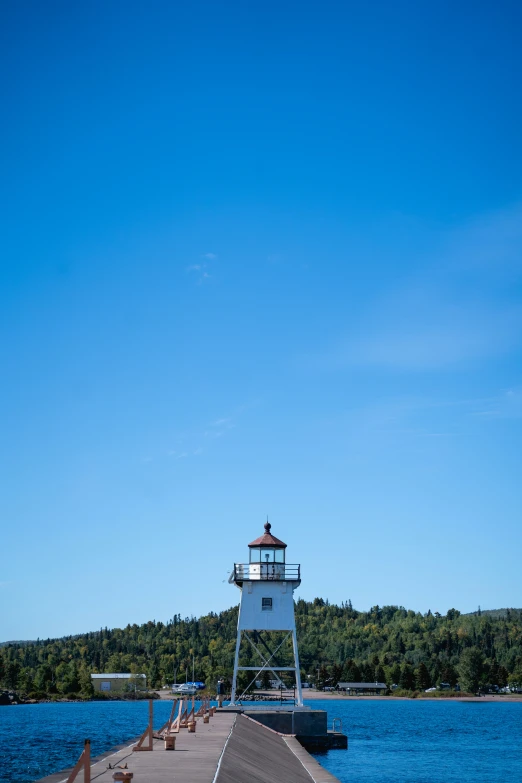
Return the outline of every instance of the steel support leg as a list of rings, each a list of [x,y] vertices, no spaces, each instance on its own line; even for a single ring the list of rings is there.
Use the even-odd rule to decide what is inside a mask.
[[[239,654],[241,639],[241,630],[238,629],[237,636],[235,655],[234,664],[233,679],[232,684],[231,699],[230,704],[235,705],[236,690],[237,684],[238,662],[239,658]]]
[[[293,650],[294,654],[296,683],[297,691],[297,706],[302,707],[303,705],[300,668],[297,641],[296,634],[296,630],[294,626],[292,633]]]

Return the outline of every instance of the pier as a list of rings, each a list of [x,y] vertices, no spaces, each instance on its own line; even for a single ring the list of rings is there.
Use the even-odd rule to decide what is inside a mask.
[[[175,751],[165,750],[165,739],[152,738],[152,751],[135,752],[136,741],[93,760],[88,769],[76,775],[76,782],[114,783],[123,780],[129,783],[171,783],[176,780],[185,783],[270,783],[277,780],[286,783],[338,783],[338,779],[323,769],[303,747],[294,736],[281,734],[238,712],[218,711],[205,723],[201,717],[196,722],[196,731],[180,730],[176,736]],[[66,770],[42,779],[39,783],[67,783],[73,770]]]
[[[40,783],[81,783],[81,774],[85,783],[158,783],[255,783],[336,783],[337,779],[316,762],[306,749],[347,748],[347,739],[339,722],[338,730],[327,730],[327,713],[323,710],[313,710],[303,704],[301,677],[294,610],[294,592],[301,582],[301,567],[286,563],[286,544],[271,533],[271,526],[267,519],[263,534],[249,544],[249,563],[235,563],[230,579],[241,592],[230,701],[226,707],[214,708],[206,695],[196,711],[194,695],[190,709],[186,699],[174,701],[169,721],[155,733],[153,729],[153,701],[149,700],[149,721],[146,729],[136,742],[92,762],[88,739],[76,766],[69,771],[43,779]],[[247,706],[249,691],[258,678],[268,673],[281,683],[280,706],[264,705]],[[285,691],[282,677],[288,677],[294,681],[294,691]],[[218,684],[218,704],[223,705],[222,679]],[[103,677],[126,678],[124,673],[99,675]],[[252,649],[258,664],[252,666]]]

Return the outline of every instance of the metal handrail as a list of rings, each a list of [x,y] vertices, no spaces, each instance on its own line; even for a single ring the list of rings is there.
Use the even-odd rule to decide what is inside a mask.
[[[300,581],[300,564],[266,563],[251,563],[249,564],[234,564],[234,581]]]

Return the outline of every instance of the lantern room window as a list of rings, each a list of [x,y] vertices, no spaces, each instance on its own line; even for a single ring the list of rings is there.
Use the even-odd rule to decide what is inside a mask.
[[[285,563],[285,550],[281,548],[251,547],[250,550],[250,563]]]

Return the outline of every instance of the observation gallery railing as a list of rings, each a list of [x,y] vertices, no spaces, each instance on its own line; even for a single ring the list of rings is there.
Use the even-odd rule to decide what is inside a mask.
[[[285,581],[289,582],[300,581],[300,564],[264,563],[251,563],[249,564],[234,564],[234,569],[231,581],[239,582],[248,581]]]

